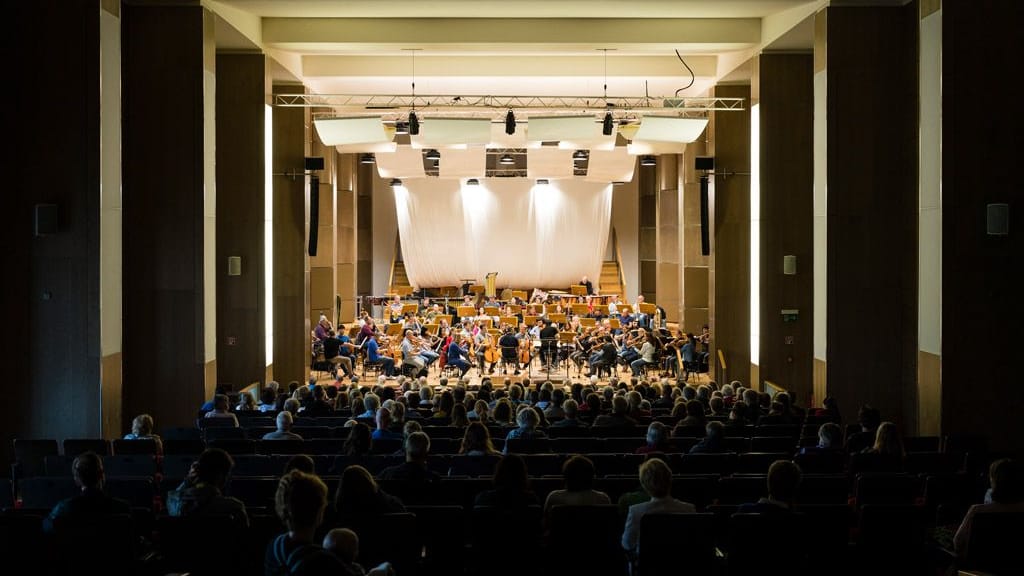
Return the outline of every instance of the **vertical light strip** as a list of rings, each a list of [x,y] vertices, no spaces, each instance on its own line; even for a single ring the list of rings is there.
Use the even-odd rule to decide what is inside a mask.
[[[264,236],[264,253],[265,257],[264,272],[265,311],[266,365],[270,366],[273,362],[273,180],[272,176],[273,168],[272,141],[272,107],[268,105],[265,108],[265,184],[264,201],[265,213]]]
[[[750,357],[752,365],[759,365],[760,313],[760,230],[761,218],[760,214],[759,143],[759,103],[751,107],[751,144],[750,156],[751,160],[750,197],[750,343]]]

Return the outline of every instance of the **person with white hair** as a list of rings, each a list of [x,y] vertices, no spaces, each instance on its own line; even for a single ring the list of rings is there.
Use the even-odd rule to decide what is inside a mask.
[[[357,418],[376,418],[376,413],[380,406],[380,400],[378,396],[372,392],[366,394],[363,398],[363,403],[365,411],[357,416]]]
[[[516,420],[518,427],[509,431],[505,440],[504,453],[508,454],[508,441],[514,439],[523,439],[527,440],[547,438],[546,432],[538,429],[540,422],[540,417],[534,408],[524,404],[518,411],[516,415]]]
[[[282,411],[277,414],[276,421],[276,430],[265,434],[262,437],[263,440],[304,440],[301,436],[291,431],[294,422],[294,418],[291,412],[287,411]]]

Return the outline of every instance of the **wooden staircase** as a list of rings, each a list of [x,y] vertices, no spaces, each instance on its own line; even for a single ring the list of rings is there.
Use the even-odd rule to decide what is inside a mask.
[[[396,241],[395,254],[392,263],[389,280],[388,295],[398,294],[403,297],[407,296],[413,292],[413,288],[410,284],[403,261],[401,252],[399,239],[396,234]]]
[[[620,267],[617,261],[612,260],[603,262],[598,285],[598,293],[610,295],[613,294],[623,295],[624,289]]]

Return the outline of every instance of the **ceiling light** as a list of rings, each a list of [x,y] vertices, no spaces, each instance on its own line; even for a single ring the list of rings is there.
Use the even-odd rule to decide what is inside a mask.
[[[371,164],[375,163],[375,159],[373,154],[362,154],[360,157],[360,164]]]
[[[395,178],[393,178],[390,182],[390,186],[393,187],[400,187],[403,185],[401,179]]]
[[[510,109],[507,113],[505,121],[505,133],[508,135],[513,135],[516,130],[516,122],[514,112]]]
[[[408,123],[399,121],[395,123],[395,134],[400,135],[409,134],[409,128]]]
[[[409,135],[418,135],[420,126],[418,118],[414,110],[409,113]]]
[[[584,150],[576,150],[573,154],[573,158],[574,162],[581,162],[587,159],[587,152]]]
[[[656,166],[656,158],[653,156],[642,156],[640,162],[640,166]]]
[[[539,185],[547,185],[549,184],[549,180],[545,178],[541,178],[536,180],[536,184]]]
[[[609,136],[613,134],[614,125],[614,121],[612,113],[609,110],[604,117],[603,124],[602,132],[604,136]]]
[[[479,184],[479,180],[475,178],[472,178],[467,180],[466,184],[472,186],[478,186]]]
[[[511,165],[515,164],[515,159],[509,154],[505,154],[500,157],[499,163],[503,165]]]
[[[437,161],[440,160],[441,156],[440,152],[435,149],[431,149],[426,152],[425,156],[427,160]]]

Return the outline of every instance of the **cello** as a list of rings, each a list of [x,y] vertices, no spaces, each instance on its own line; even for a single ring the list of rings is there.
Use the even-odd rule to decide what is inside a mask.
[[[500,352],[495,343],[493,334],[488,334],[485,344],[484,357],[485,362],[493,364],[497,363],[500,359]]]
[[[518,361],[523,369],[531,362],[532,347],[532,340],[528,335],[520,339],[518,349]]]

